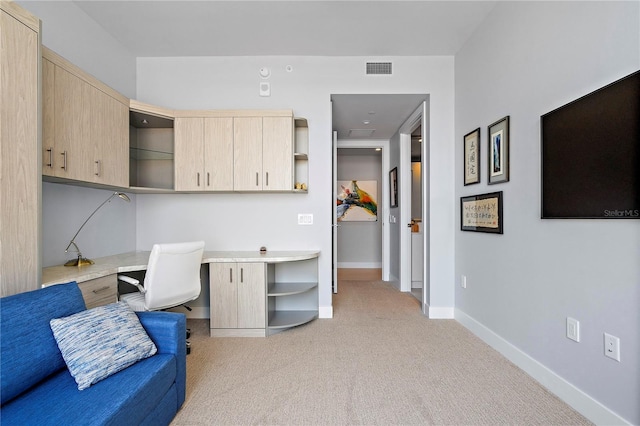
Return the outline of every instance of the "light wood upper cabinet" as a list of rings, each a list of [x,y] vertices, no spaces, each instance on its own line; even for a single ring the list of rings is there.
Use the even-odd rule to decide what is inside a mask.
[[[262,163],[262,117],[234,117],[234,190],[241,191],[255,191],[262,190]]]
[[[45,50],[43,61],[43,175],[119,187],[127,187],[129,183],[128,154],[129,150],[128,131],[128,100],[51,51]]]
[[[264,180],[263,183],[263,191],[272,191],[293,190],[293,140],[294,130],[292,117],[263,117],[262,159]]]
[[[174,134],[175,140],[174,144],[175,180],[175,191],[199,191],[203,190],[204,150],[204,123],[202,118],[176,118],[174,122]]]
[[[40,256],[40,199],[41,189],[38,157],[40,149],[39,99],[38,95],[40,83],[38,74],[40,53],[40,21],[14,3],[1,1],[0,7],[0,121],[0,296],[6,296],[39,288],[41,273]]]
[[[233,191],[233,117],[212,117],[202,118],[178,117],[175,121],[175,190],[180,191]]]
[[[97,128],[98,132],[94,134],[95,146],[95,152],[93,160],[95,182],[125,188],[129,186],[129,130],[127,124],[129,120],[129,110],[128,106],[109,96],[101,95],[98,102],[99,110],[93,115],[102,117],[98,122]]]
[[[234,117],[234,190],[239,191],[291,191],[293,187],[293,136],[294,132],[292,116],[270,116],[266,115],[261,117]]]
[[[90,170],[89,160],[91,156],[87,149],[89,134],[89,128],[85,123],[89,122],[90,112],[89,85],[77,77],[45,59],[43,63],[44,84],[42,90],[44,100],[43,109],[44,124],[43,129],[43,149],[46,153],[43,159],[43,175],[79,180],[85,180]]]

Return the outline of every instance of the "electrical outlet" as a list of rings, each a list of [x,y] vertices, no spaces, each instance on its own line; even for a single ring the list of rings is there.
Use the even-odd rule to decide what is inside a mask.
[[[576,342],[580,342],[580,338],[579,321],[570,317],[566,317],[566,337]]]
[[[604,354],[608,357],[620,362],[620,340],[618,337],[611,335],[607,333],[604,333]]]
[[[467,287],[467,279],[465,275],[462,275],[461,278],[461,287],[464,289],[468,288]]]

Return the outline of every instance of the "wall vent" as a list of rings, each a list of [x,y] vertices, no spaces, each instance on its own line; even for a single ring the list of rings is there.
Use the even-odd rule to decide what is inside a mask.
[[[392,75],[392,62],[366,62],[366,75]]]

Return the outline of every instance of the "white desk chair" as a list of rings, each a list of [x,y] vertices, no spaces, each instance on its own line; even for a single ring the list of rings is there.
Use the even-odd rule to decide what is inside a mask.
[[[149,259],[143,287],[138,280],[124,275],[118,275],[118,280],[137,286],[139,291],[121,295],[120,300],[127,302],[134,311],[150,311],[166,309],[182,305],[197,298],[201,292],[200,269],[205,244],[202,240],[198,242],[191,242],[167,244],[154,244]]]

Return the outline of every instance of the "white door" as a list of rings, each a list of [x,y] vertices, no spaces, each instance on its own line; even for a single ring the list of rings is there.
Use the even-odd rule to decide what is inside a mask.
[[[333,292],[337,293],[338,289],[337,268],[337,234],[338,236],[337,227],[339,226],[337,223],[337,211],[335,207],[335,201],[337,197],[337,137],[338,139],[337,131],[333,131],[332,150],[332,178],[333,186],[332,195],[333,193],[332,212],[332,272]]]
[[[399,172],[402,178],[400,185],[400,213],[401,217],[400,238],[400,290],[406,292],[411,291],[411,260],[412,256],[411,243],[411,177],[411,154],[410,150],[411,134],[418,126],[422,127],[421,165],[422,169],[422,225],[423,233],[421,243],[424,251],[420,257],[423,261],[422,270],[422,310],[425,315],[429,299],[430,284],[429,279],[429,180],[429,142],[428,104],[424,102],[410,117],[400,129],[400,144],[401,142]]]

